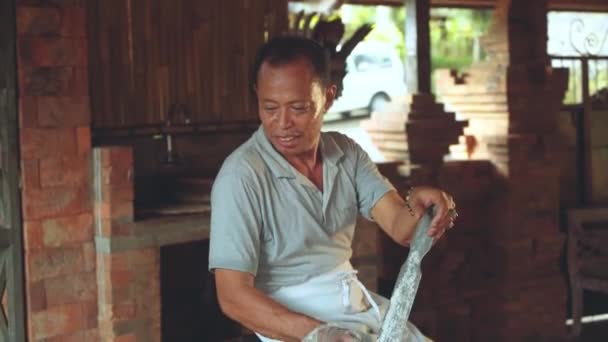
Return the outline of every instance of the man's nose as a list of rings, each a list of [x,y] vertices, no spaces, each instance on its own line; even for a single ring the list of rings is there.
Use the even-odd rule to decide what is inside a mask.
[[[292,117],[288,110],[287,109],[283,109],[280,113],[279,118],[279,127],[283,129],[288,128],[290,128],[293,124]]]

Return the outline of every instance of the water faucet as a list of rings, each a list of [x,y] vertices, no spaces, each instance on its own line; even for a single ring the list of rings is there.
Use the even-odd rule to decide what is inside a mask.
[[[190,124],[190,118],[186,109],[185,105],[179,103],[175,103],[171,105],[164,122],[165,127],[170,127],[176,123],[176,122],[181,121],[185,124]],[[166,146],[166,157],[163,161],[164,164],[174,165],[179,163],[179,159],[178,154],[174,151],[172,135],[169,129],[164,134]],[[157,136],[157,138],[162,137],[162,136]]]

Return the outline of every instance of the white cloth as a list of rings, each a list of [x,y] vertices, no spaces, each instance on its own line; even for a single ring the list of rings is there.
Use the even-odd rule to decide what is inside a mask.
[[[325,322],[333,323],[348,329],[361,331],[376,337],[382,324],[382,320],[388,307],[389,300],[373,292],[367,290],[363,284],[357,279],[356,274],[350,263],[346,262],[335,269],[329,272],[313,278],[301,284],[281,288],[269,294],[269,296],[292,311],[304,314]],[[411,322],[404,322],[411,331],[411,338],[409,342],[420,342],[429,341]],[[278,342],[278,340],[271,339],[256,333],[263,342]]]

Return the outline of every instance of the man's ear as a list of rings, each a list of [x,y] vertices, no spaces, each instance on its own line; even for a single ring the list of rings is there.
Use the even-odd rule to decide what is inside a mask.
[[[325,95],[326,100],[325,105],[325,112],[327,112],[332,105],[335,99],[337,89],[336,85],[331,85],[327,87],[326,86]]]

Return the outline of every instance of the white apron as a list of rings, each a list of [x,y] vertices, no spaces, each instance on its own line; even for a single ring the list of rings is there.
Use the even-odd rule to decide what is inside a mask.
[[[268,294],[272,298],[292,311],[304,314],[324,322],[332,323],[348,329],[361,331],[376,337],[382,324],[382,320],[388,307],[389,300],[375,293],[368,291],[356,276],[356,272],[348,261],[333,270],[310,279],[304,283],[292,286],[283,287],[276,291]],[[411,322],[403,322],[409,327],[411,339],[407,342],[422,342],[429,341]],[[280,342],[277,340],[271,339],[255,333],[263,342]]]

